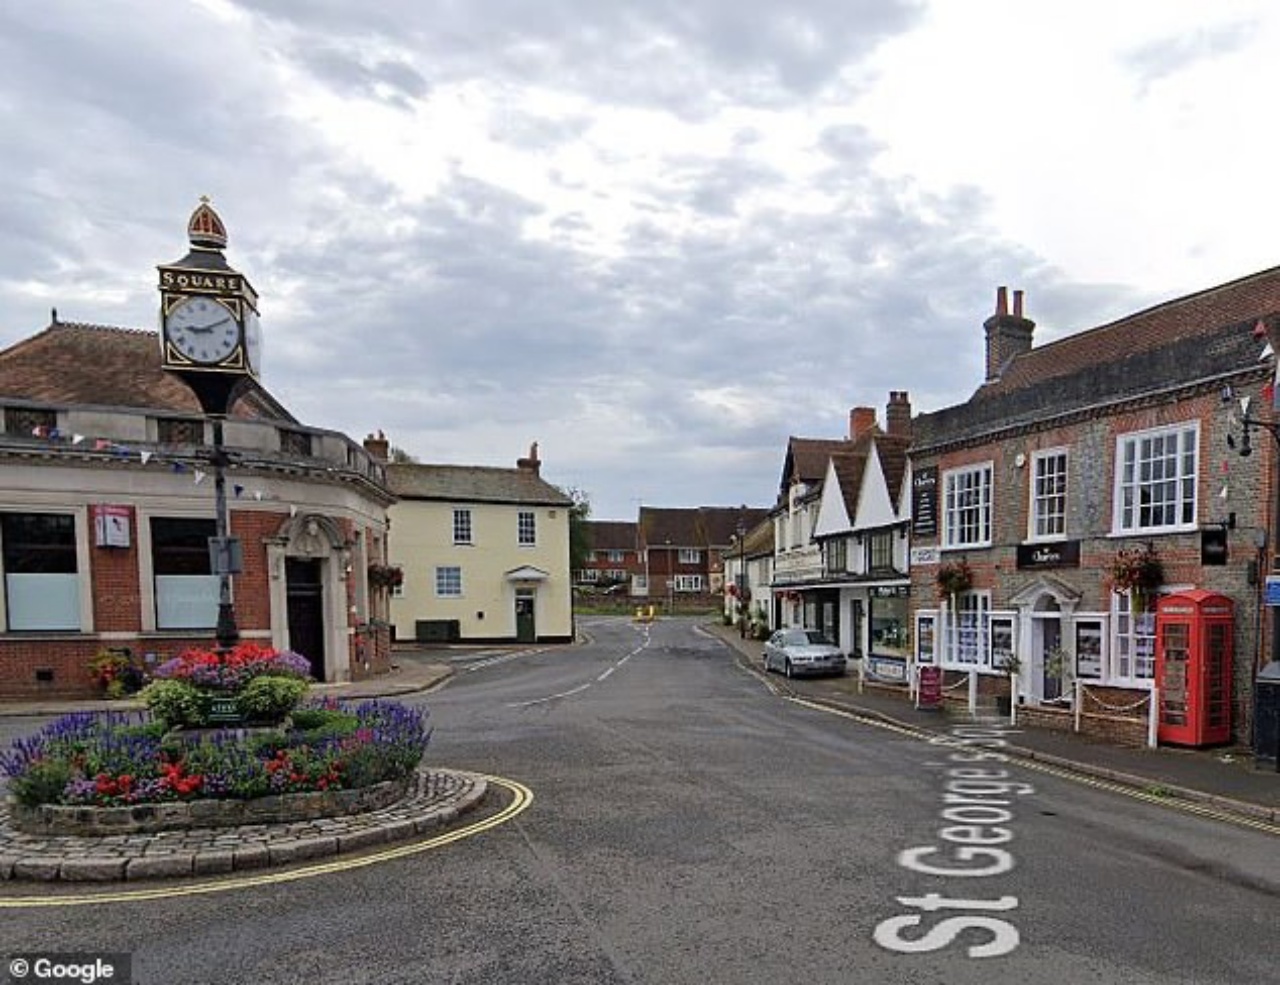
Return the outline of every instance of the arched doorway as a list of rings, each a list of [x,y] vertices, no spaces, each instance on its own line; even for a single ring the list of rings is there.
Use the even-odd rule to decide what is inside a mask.
[[[1023,668],[1019,676],[1020,693],[1029,702],[1039,704],[1070,695],[1070,665],[1062,656],[1068,651],[1074,628],[1075,614],[1082,596],[1075,588],[1058,578],[1045,574],[1038,577],[1011,597],[1010,602],[1019,611],[1020,639],[1027,642],[1020,649]]]
[[[272,616],[272,633],[275,643],[301,654],[311,663],[313,677],[320,682],[347,679],[350,673],[350,661],[345,645],[348,633],[345,574],[351,558],[352,545],[335,519],[324,515],[299,513],[285,521],[268,543],[271,574]]]

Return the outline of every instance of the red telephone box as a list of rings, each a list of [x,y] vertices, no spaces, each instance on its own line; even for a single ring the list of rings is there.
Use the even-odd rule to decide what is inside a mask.
[[[1156,617],[1156,683],[1159,699],[1158,741],[1200,747],[1230,741],[1230,720],[1234,626],[1233,601],[1225,596],[1198,589],[1163,597],[1158,601]]]

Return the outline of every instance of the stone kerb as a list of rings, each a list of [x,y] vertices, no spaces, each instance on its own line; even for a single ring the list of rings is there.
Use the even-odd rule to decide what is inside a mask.
[[[135,834],[107,829],[91,835],[34,835],[16,830],[8,816],[11,804],[0,802],[0,881],[82,882],[131,881],[161,878],[221,875],[291,865],[307,860],[375,849],[382,844],[425,836],[484,804],[489,786],[484,776],[451,770],[419,768],[406,782],[405,796],[386,807],[335,817],[279,823],[244,823],[232,828],[196,827]]]
[[[412,779],[381,782],[364,788],[274,795],[247,800],[209,799],[112,807],[50,805],[28,806],[9,800],[9,821],[14,828],[28,834],[52,836],[91,836],[136,834],[197,828],[221,828],[252,824],[279,824],[339,817],[384,809],[405,798]]]

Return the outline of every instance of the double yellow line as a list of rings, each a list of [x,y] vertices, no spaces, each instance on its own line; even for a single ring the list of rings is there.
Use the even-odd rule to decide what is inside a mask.
[[[181,885],[163,885],[111,892],[42,896],[0,897],[0,910],[27,908],[78,906],[149,901],[210,894],[278,884],[348,871],[417,854],[448,845],[493,829],[515,818],[530,806],[534,798],[531,790],[516,781],[494,776],[484,776],[488,784],[507,790],[512,796],[511,802],[493,816],[420,842],[411,842],[365,855],[310,865],[284,871]]]

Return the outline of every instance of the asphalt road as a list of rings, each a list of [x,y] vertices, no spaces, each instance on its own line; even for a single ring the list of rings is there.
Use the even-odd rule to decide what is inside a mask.
[[[586,622],[590,644],[464,667],[444,689],[425,697],[437,729],[429,756],[439,764],[507,777],[530,787],[535,801],[522,815],[483,833],[414,855],[294,881],[239,885],[222,893],[8,908],[3,897],[34,893],[30,885],[0,885],[0,953],[132,951],[135,980],[147,985],[309,983],[520,983],[678,983],[682,985],[777,983],[1233,983],[1274,981],[1280,955],[1273,924],[1280,897],[1280,861],[1275,838],[1000,760],[998,729],[952,730],[956,745],[940,745],[782,699],[691,621],[671,620],[646,627],[605,619]]]

